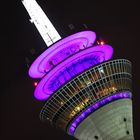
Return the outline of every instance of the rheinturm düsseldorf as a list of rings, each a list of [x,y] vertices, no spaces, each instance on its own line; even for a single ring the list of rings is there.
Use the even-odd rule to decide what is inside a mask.
[[[28,72],[30,77],[36,79],[41,78],[35,89],[34,96],[37,100],[46,101],[40,112],[40,119],[44,122],[50,122],[51,125],[58,128],[80,140],[134,140],[133,132],[132,101],[132,84],[131,63],[129,60],[121,58],[113,58],[114,51],[112,46],[102,41],[96,41],[96,33],[91,30],[86,30],[75,33],[65,38],[61,37],[45,14],[35,0],[21,0],[26,9],[31,19],[30,20],[36,27],[46,44],[46,48],[44,52],[38,56],[34,62],[31,65]]]

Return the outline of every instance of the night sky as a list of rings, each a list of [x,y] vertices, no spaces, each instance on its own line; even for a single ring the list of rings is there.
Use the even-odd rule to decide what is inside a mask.
[[[46,46],[34,25],[30,23],[28,14],[20,0],[16,1],[12,0],[6,2],[4,10],[0,13],[4,14],[1,22],[5,24],[1,28],[2,41],[1,46],[1,83],[2,81],[1,96],[2,109],[1,115],[2,127],[4,131],[0,137],[4,140],[42,140],[40,139],[53,140],[57,139],[64,140],[73,140],[75,139],[46,123],[42,123],[39,119],[39,112],[45,102],[37,101],[33,96],[34,87],[33,84],[34,80],[28,77],[28,68],[25,59],[27,56],[30,60],[30,62],[42,52]],[[139,89],[140,77],[139,73],[140,69],[139,54],[140,47],[139,28],[140,23],[139,6],[134,0],[131,1],[127,0],[108,0],[104,1],[98,0],[58,0],[37,0],[37,1],[54,25],[62,37],[65,37],[71,34],[84,29],[83,24],[87,25],[89,29],[93,30],[97,33],[97,38],[102,38],[109,44],[113,46],[115,54],[114,53],[114,58],[124,58],[128,59],[132,62],[133,78],[133,109],[134,127],[135,139],[139,140],[140,136],[139,129],[140,131],[140,96]],[[73,24],[75,26],[75,30],[70,30],[68,26],[69,24]],[[32,56],[30,51],[34,48],[36,53]]]

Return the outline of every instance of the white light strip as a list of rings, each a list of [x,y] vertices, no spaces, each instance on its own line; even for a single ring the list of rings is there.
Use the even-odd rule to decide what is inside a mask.
[[[50,21],[41,8],[35,0],[22,0],[22,2],[28,12],[29,16],[31,17],[30,21],[35,24],[36,27],[40,33],[43,39],[48,47],[52,44],[61,39],[61,37],[56,30]]]

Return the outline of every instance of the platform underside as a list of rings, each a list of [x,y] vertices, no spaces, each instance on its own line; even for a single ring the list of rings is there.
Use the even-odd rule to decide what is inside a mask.
[[[132,101],[129,99],[122,99],[115,101],[106,105],[93,113],[82,122],[77,128],[75,132],[74,136],[80,140],[134,140],[133,134],[132,117]]]

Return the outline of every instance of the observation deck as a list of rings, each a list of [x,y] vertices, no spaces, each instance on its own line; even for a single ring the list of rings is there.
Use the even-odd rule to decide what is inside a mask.
[[[132,88],[131,61],[124,59],[112,59],[113,53],[113,49],[110,45],[102,43],[97,45],[94,45],[96,38],[96,34],[92,31],[84,31],[77,33],[60,40],[51,46],[34,61],[29,70],[29,75],[33,78],[42,78],[38,84],[35,90],[34,95],[36,99],[45,101],[45,104],[40,113],[40,118],[43,122],[48,121],[54,126],[60,128],[65,131],[70,135],[72,135],[79,139],[87,139],[91,140],[99,138],[101,140],[105,139],[109,140],[128,139],[133,139],[132,122],[132,106],[131,102],[132,94]],[[109,113],[109,112],[116,122],[110,119],[108,121],[109,127],[105,122],[100,125],[100,121],[94,117],[94,115],[100,117],[101,114],[104,121]],[[120,124],[119,125],[118,119],[119,117],[126,118],[130,121]],[[89,127],[93,127],[95,132],[89,131]],[[118,125],[122,126],[121,131],[115,129],[120,126]],[[108,133],[104,132],[103,128],[107,127]],[[115,137],[116,133],[116,130],[120,138]],[[93,124],[93,126],[89,124],[90,120]],[[100,131],[95,127],[99,127]],[[98,120],[93,123],[94,120]],[[84,127],[86,128],[84,131]]]

